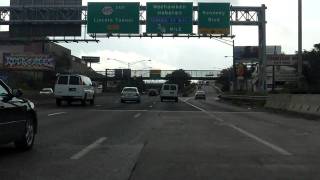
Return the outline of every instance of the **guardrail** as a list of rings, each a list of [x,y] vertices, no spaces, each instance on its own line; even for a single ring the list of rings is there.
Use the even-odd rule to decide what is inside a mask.
[[[236,100],[251,101],[266,101],[268,97],[269,96],[255,96],[239,95],[219,95],[219,98],[227,100]]]

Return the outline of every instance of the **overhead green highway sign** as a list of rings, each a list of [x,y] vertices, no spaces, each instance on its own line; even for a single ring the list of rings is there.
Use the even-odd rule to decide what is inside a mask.
[[[161,79],[161,70],[150,70],[150,79]]]
[[[146,11],[147,18],[146,29],[148,34],[191,34],[193,31],[192,26],[193,28],[193,3],[178,3],[172,2],[164,3],[160,3],[147,3],[147,13]]]
[[[230,34],[230,3],[199,3],[198,8],[199,6],[198,13],[198,34],[223,34],[225,35]]]
[[[125,2],[117,3],[93,2],[88,2],[88,9],[87,28],[88,33],[107,33],[130,34],[140,34],[139,27],[139,21],[140,3],[129,3]]]

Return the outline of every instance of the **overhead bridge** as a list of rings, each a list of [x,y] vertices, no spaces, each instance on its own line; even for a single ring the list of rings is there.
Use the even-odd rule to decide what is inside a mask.
[[[166,76],[177,70],[140,70],[120,69],[108,69],[105,71],[98,71],[95,73],[91,73],[87,75],[94,80],[101,80],[99,81],[108,80],[110,81],[115,80],[126,80],[130,78],[135,78],[145,80],[166,80],[169,78]],[[190,76],[190,80],[212,80],[216,79],[221,71],[219,70],[183,70]]]

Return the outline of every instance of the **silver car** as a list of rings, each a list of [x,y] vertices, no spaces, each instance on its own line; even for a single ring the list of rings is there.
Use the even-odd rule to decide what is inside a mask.
[[[197,91],[195,95],[195,99],[204,99],[205,101],[206,97],[205,91]]]
[[[121,103],[123,103],[127,101],[137,101],[135,102],[140,103],[141,100],[139,92],[137,87],[124,87],[121,93]]]

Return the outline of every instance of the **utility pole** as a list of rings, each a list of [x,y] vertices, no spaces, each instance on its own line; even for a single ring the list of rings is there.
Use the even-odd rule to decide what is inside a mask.
[[[237,73],[236,75],[237,71],[236,66],[235,51],[235,42],[233,39],[233,91],[236,91],[237,89]]]
[[[298,0],[298,84],[300,88],[301,86],[301,81],[303,76],[302,71],[303,66],[302,53],[302,0]]]

